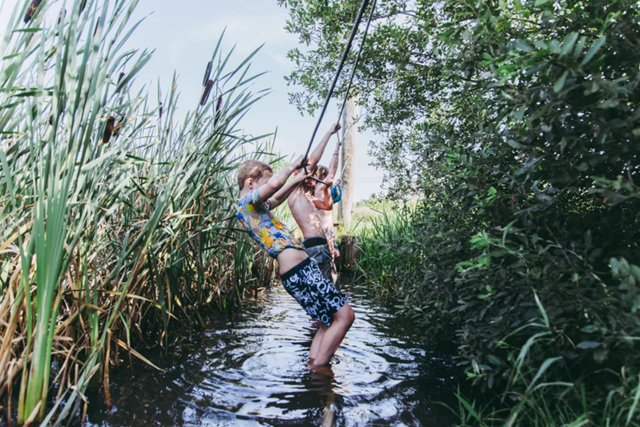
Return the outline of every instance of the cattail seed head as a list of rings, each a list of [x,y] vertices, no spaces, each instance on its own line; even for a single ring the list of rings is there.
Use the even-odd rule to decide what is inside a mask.
[[[213,82],[212,80],[208,80],[203,90],[202,96],[201,98],[200,105],[203,106],[205,105],[209,97],[211,90],[213,86]]]
[[[206,69],[203,81],[203,86],[206,86],[208,81],[209,81],[212,69],[212,63],[213,62],[209,61]]]
[[[219,120],[221,116],[221,109],[223,100],[222,95],[220,95],[217,102],[216,108],[216,112],[214,120],[214,126],[217,126]]]
[[[102,143],[105,144],[109,143],[110,140],[112,136],[114,129],[115,121],[115,117],[111,116],[109,116],[106,123],[104,132],[103,134]]]
[[[24,24],[28,24],[33,17],[35,13],[40,5],[42,1],[43,0],[32,0],[32,1],[27,10],[24,17]]]

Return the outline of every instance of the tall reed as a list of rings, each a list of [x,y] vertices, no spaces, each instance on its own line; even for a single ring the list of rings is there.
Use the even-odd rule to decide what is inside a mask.
[[[16,396],[18,423],[58,424],[87,405],[83,394],[90,383],[101,379],[107,400],[109,371],[121,362],[121,350],[150,364],[132,345],[167,346],[171,325],[180,319],[202,324],[201,310],[208,305],[223,307],[240,302],[255,270],[233,267],[263,263],[260,280],[271,278],[272,262],[256,255],[235,230],[234,168],[246,156],[243,144],[257,143],[256,153],[268,152],[264,137],[246,137],[237,128],[245,113],[265,92],[252,93],[247,85],[259,76],[249,74],[249,63],[255,52],[232,68],[230,54],[223,54],[217,42],[204,82],[209,95],[181,118],[177,114],[178,91],[175,77],[166,96],[158,86],[158,105],[152,105],[145,90],[132,93],[133,80],[152,55],[146,50],[123,51],[123,46],[139,23],[129,22],[138,0],[75,0],[54,10],[55,2],[19,1],[0,45],[0,369],[0,395],[9,421],[16,408],[10,407]],[[49,396],[54,383],[58,394]]]

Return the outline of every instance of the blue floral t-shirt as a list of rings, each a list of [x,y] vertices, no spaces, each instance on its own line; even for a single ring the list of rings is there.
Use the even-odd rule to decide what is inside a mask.
[[[243,226],[249,233],[251,237],[255,240],[275,259],[285,248],[292,248],[304,250],[302,243],[294,237],[290,230],[279,220],[272,213],[268,202],[263,202],[260,198],[258,188],[243,196],[239,201],[237,207],[238,212],[237,217]]]

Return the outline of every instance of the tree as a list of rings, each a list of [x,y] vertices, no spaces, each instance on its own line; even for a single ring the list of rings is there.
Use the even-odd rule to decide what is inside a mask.
[[[364,124],[383,137],[369,147],[391,182],[390,196],[400,197],[411,191],[422,195],[423,211],[416,221],[417,239],[391,245],[409,266],[397,273],[415,306],[420,307],[428,335],[457,336],[459,354],[473,378],[489,387],[502,381],[523,397],[528,391],[521,365],[516,363],[513,351],[526,348],[531,371],[536,373],[543,362],[558,356],[573,369],[551,368],[545,373],[559,381],[583,381],[596,414],[601,414],[607,397],[606,387],[629,387],[625,375],[614,381],[590,365],[606,363],[610,372],[639,372],[638,361],[628,356],[639,348],[625,338],[640,333],[638,282],[640,278],[640,191],[637,186],[640,160],[640,13],[638,3],[625,0],[522,0],[380,1],[355,78],[366,117]],[[359,1],[280,0],[291,11],[287,29],[299,35],[309,50],[293,49],[289,57],[297,64],[288,81],[303,88],[290,96],[302,111],[313,111],[324,94]],[[537,315],[550,335],[525,347],[533,333],[525,327]]]

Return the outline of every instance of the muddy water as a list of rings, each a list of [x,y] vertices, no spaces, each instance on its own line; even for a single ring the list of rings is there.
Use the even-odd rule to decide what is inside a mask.
[[[356,313],[356,321],[332,362],[333,377],[317,374],[308,370],[308,352],[314,329],[308,317],[290,296],[280,286],[267,291],[257,299],[249,302],[240,314],[208,320],[209,331],[201,335],[176,358],[182,360],[163,373],[150,372],[132,377],[124,368],[114,379],[111,388],[113,406],[108,410],[94,398],[88,416],[89,426],[197,426],[320,425],[327,407],[332,408],[337,426],[383,425],[434,426],[442,427],[453,424],[452,414],[436,401],[450,403],[457,380],[451,360],[418,343],[410,327],[396,319],[387,308],[381,307],[372,300],[364,289],[351,286],[345,290]]]

